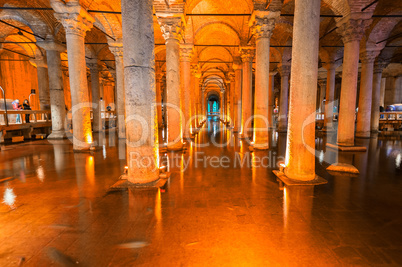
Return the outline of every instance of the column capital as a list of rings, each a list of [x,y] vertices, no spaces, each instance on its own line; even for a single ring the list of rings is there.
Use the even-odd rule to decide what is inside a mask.
[[[62,24],[64,27],[67,35],[70,34],[77,35],[83,37],[85,37],[87,31],[89,31],[93,26],[95,19],[80,5],[78,1],[70,1],[66,3],[59,0],[51,0],[50,2],[51,6],[55,12],[54,15]]]
[[[245,62],[252,62],[255,54],[255,48],[250,46],[246,46],[244,47],[240,47],[240,52],[242,61]]]
[[[280,11],[273,12],[264,10],[254,10],[249,21],[249,25],[252,29],[252,31],[256,39],[263,38],[270,38],[275,27],[275,22],[276,18],[280,16]]]
[[[48,68],[47,62],[45,57],[43,56],[36,56],[35,59],[30,59],[29,61],[33,66],[37,68],[41,67],[44,68]]]
[[[281,77],[289,76],[290,74],[291,69],[291,65],[290,64],[286,64],[280,63],[278,66],[278,71]]]
[[[123,62],[123,43],[121,39],[114,41],[110,39],[108,40],[109,48],[109,49],[114,56],[116,61]]]
[[[181,41],[183,36],[183,31],[185,27],[185,23],[182,15],[178,16],[167,16],[164,14],[160,14],[156,13],[160,27],[164,38],[167,42],[170,39],[175,39],[173,40]]]
[[[231,83],[234,83],[235,81],[235,73],[233,72],[229,72],[228,76],[230,80]]]
[[[156,82],[162,82],[163,80],[164,73],[159,71],[155,73],[155,76]]]
[[[195,77],[199,79],[201,77],[201,73],[200,73],[198,64],[191,64],[190,69],[191,70],[191,74]]]
[[[388,66],[388,63],[384,62],[376,62],[374,66],[374,73],[382,73],[384,69]]]
[[[54,40],[52,36],[50,37],[47,36],[45,41],[37,41],[36,44],[47,51],[55,51],[62,52],[66,51],[66,46]]]
[[[337,22],[337,27],[338,27],[336,31],[341,35],[344,44],[354,41],[360,41],[364,35],[365,31],[372,21],[371,18],[371,14],[367,13],[354,13],[344,18]]]
[[[185,62],[191,62],[191,61],[193,54],[193,50],[194,46],[191,44],[180,44],[180,61]]]
[[[326,79],[318,79],[317,81],[320,87],[326,87],[327,81]]]
[[[323,64],[323,66],[327,71],[334,70],[339,67],[342,63],[342,61],[340,60],[338,61],[331,61],[327,63]]]
[[[96,72],[94,71],[98,72],[99,70],[98,60],[96,59],[90,59],[92,60],[88,60],[86,61],[86,65],[90,70],[92,72]]]
[[[271,71],[273,72],[269,72],[269,76],[274,76],[279,72],[275,71]]]
[[[378,50],[365,50],[361,52],[360,53],[360,57],[361,63],[365,64],[370,63],[374,63],[376,58],[379,54],[382,51]]]

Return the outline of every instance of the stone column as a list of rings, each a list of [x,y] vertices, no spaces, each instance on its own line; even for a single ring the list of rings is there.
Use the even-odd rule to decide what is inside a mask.
[[[85,57],[85,48],[84,41],[86,33],[93,26],[94,18],[90,15],[80,6],[78,1],[71,1],[66,4],[60,1],[51,1],[51,5],[55,12],[55,16],[64,26],[66,33],[69,75],[72,105],[73,142],[73,149],[77,151],[86,150],[90,148],[93,141],[92,134],[90,112],[90,107],[86,72]]]
[[[324,98],[326,97],[325,92],[326,94],[327,80],[325,79],[320,79],[322,80],[318,80],[318,84],[320,88],[319,96],[319,100],[320,102],[318,107],[319,113],[324,113]]]
[[[240,53],[241,51],[241,56],[243,63],[243,70],[242,77],[243,75],[242,86],[242,95],[241,99],[242,105],[241,134],[241,138],[249,138],[252,130],[251,125],[252,117],[252,63],[254,56],[254,48],[250,47],[242,47]]]
[[[167,101],[167,146],[168,150],[179,150],[183,149],[183,142],[182,138],[183,132],[183,121],[181,109],[180,86],[180,41],[182,37],[182,21],[181,17],[173,17],[169,18],[157,18],[166,41],[166,79]]]
[[[359,106],[357,116],[356,137],[365,138],[369,138],[370,136],[371,120],[373,84],[373,80],[374,62],[376,57],[380,51],[369,51],[367,50],[362,52],[360,56],[362,64],[361,75],[360,89],[359,98]]]
[[[124,74],[126,118],[126,135],[128,167],[128,181],[137,184],[148,184],[158,180],[159,176],[159,151],[155,87],[155,68],[154,45],[154,35],[153,12],[152,0],[122,0],[122,20],[123,36],[124,58]]]
[[[199,123],[199,117],[198,119],[199,113],[198,107],[199,103],[199,79],[201,75],[199,72],[197,64],[192,64],[191,67],[191,72],[192,76],[191,83],[191,122],[192,132],[195,133],[198,127]]]
[[[119,42],[110,43],[109,48],[115,58],[116,76],[115,81],[116,79],[116,98],[115,103],[117,120],[118,134],[118,138],[122,139],[126,138],[125,125],[125,100],[124,77],[124,72],[123,51],[122,40],[117,41]]]
[[[402,99],[402,89],[401,84],[402,86],[401,80],[402,82],[402,76],[397,76],[395,77],[394,78],[394,82],[392,90],[392,95],[391,100],[392,98],[392,104],[394,104],[401,103]]]
[[[242,67],[239,62],[233,64],[233,67],[235,75],[235,88],[233,96],[234,109],[233,113],[234,115],[234,119],[233,123],[234,125],[234,129],[233,131],[237,133],[241,131],[242,111]]]
[[[234,127],[235,117],[235,92],[236,88],[235,81],[235,74],[236,73],[232,72],[229,74],[230,82],[230,94],[229,98],[230,104],[228,116],[230,116],[230,121],[231,125],[229,125],[233,128]]]
[[[336,72],[335,74],[336,67],[335,62],[331,62],[324,66],[327,70],[327,75],[326,94],[325,111],[323,131],[332,131],[334,130],[333,125],[333,113],[335,97],[335,80]]]
[[[386,81],[386,77],[382,77],[384,78],[381,78],[381,82],[380,97],[380,106],[385,107],[383,108],[387,108],[385,106],[385,97]]]
[[[65,128],[66,120],[65,100],[64,96],[62,67],[61,62],[60,53],[65,51],[66,48],[50,39],[49,41],[43,42],[37,42],[37,45],[45,49],[46,50],[48,70],[49,84],[50,105],[52,122],[52,133],[46,138],[51,139],[61,139],[66,138]]]
[[[278,72],[269,72],[269,80],[268,99],[268,118],[269,126],[268,124],[269,129],[273,129],[275,128],[274,121],[274,112],[273,112],[275,107],[274,88],[274,78],[277,73]]]
[[[158,127],[161,128],[162,128],[163,123],[162,116],[162,89],[163,77],[163,73],[161,72],[156,72],[156,101],[157,109]]]
[[[266,74],[269,73],[270,58],[270,40],[275,24],[275,20],[279,15],[280,11],[276,12],[254,10],[249,24],[252,24],[253,33],[256,40],[256,55],[255,78],[254,118],[253,145],[254,149],[269,149],[269,134],[268,129],[269,125],[273,125],[272,121],[273,107],[268,105],[274,102],[273,98],[273,94],[270,94],[271,90],[269,87],[269,76]]]
[[[202,82],[200,82],[201,94],[201,105],[202,105],[201,109],[203,120],[205,119],[205,116],[207,116],[206,111],[207,110],[206,106],[207,102],[205,98],[205,88],[203,88]]]
[[[337,31],[342,37],[344,45],[344,55],[342,75],[342,79],[339,114],[338,127],[337,144],[340,146],[354,146],[355,119],[356,101],[359,57],[359,47],[360,41],[364,33],[368,21],[364,19],[365,14],[361,14],[361,18],[352,18],[349,16],[344,18],[337,23]]]
[[[191,89],[191,61],[193,46],[186,44],[182,44],[180,47],[180,63],[181,75],[180,73],[181,81],[181,99],[183,116],[182,120],[183,134],[183,138],[187,140],[191,137],[190,134],[190,125],[189,121],[191,117],[191,99],[190,95]]]
[[[289,121],[287,135],[286,162],[284,172],[287,177],[294,180],[308,181],[316,179],[315,168],[315,118],[318,69],[318,61],[320,14],[320,0],[307,0],[305,1],[295,1],[295,7],[293,37],[292,50],[292,59],[289,114]],[[309,123],[305,123],[313,114],[313,121]]]
[[[279,117],[279,121],[278,132],[287,132],[288,120],[288,106],[289,84],[289,79],[290,69],[291,69],[290,65],[285,65],[281,64],[279,67],[279,72],[281,76],[281,89],[280,96]]]
[[[38,84],[38,88],[39,100],[40,110],[50,110],[50,97],[49,84],[48,67],[46,57],[42,57],[38,58],[38,56],[36,59],[31,61],[36,65],[37,70]],[[33,106],[33,103],[30,103],[31,106]]]
[[[385,63],[376,63],[374,67],[374,71],[373,86],[372,91],[371,122],[371,132],[373,133],[377,133],[379,129],[380,109],[381,94],[382,72],[386,65]]]
[[[99,102],[100,104],[100,90],[99,71],[97,59],[95,59],[87,61],[87,65],[90,70],[91,80],[92,103],[92,105],[93,123],[92,121],[93,128],[93,132],[101,132],[103,129],[101,122],[101,108]]]

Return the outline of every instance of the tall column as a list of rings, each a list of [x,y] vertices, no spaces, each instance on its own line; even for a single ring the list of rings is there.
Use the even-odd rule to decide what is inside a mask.
[[[289,84],[289,79],[290,69],[291,69],[290,65],[285,65],[281,64],[279,67],[279,72],[281,76],[281,89],[280,96],[279,117],[279,121],[278,132],[285,132],[287,131],[288,119],[288,106]]]
[[[109,44],[109,48],[115,58],[116,78],[116,107],[117,124],[118,130],[118,138],[122,139],[126,138],[125,125],[125,100],[124,77],[124,69],[123,54],[123,50],[122,39],[117,42]]]
[[[252,63],[254,56],[254,49],[251,47],[242,47],[240,53],[241,51],[241,56],[243,63],[243,69],[242,76],[243,76],[242,83],[242,93],[241,100],[242,104],[241,133],[241,138],[249,138],[251,130],[252,130],[251,125],[252,117]]]
[[[41,57],[39,58],[34,59],[36,60],[32,60],[36,66],[37,70],[38,84],[38,88],[39,100],[40,110],[50,110],[50,98],[48,68],[47,61],[45,57]],[[30,103],[31,106],[33,106],[33,103]]]
[[[270,57],[270,40],[275,24],[275,20],[279,15],[280,12],[275,12],[254,10],[250,22],[252,26],[254,36],[256,40],[256,54],[255,77],[255,87],[254,110],[254,124],[253,139],[254,143],[253,145],[254,149],[269,149],[269,137],[268,126],[273,125],[272,121],[273,107],[268,105],[274,102],[273,95],[268,93],[272,90],[269,87],[269,76],[266,74],[269,73]]]
[[[63,46],[55,42],[50,38],[50,40],[45,42],[37,42],[37,45],[45,49],[46,50],[48,70],[49,84],[50,105],[52,122],[52,133],[46,138],[51,139],[61,139],[66,138],[65,129],[66,113],[65,106],[66,108],[65,102],[63,84],[63,77],[60,53],[65,51],[67,49]]]
[[[361,77],[359,97],[359,106],[357,116],[356,137],[365,138],[369,138],[370,136],[372,103],[372,97],[374,62],[376,57],[380,51],[367,51],[362,52],[360,57],[361,57],[362,66],[361,73]]]
[[[198,119],[199,112],[198,107],[199,109],[199,79],[201,75],[199,72],[198,65],[196,64],[192,64],[191,67],[191,72],[192,76],[191,83],[191,112],[191,123],[192,131],[194,134],[197,128],[198,128],[199,122],[199,117]]]
[[[269,72],[269,80],[268,99],[268,115],[269,129],[273,129],[275,128],[274,123],[274,112],[273,112],[275,107],[274,90],[274,78],[277,73],[278,72]]]
[[[73,144],[73,149],[77,151],[89,149],[93,141],[92,134],[90,112],[90,107],[86,72],[85,57],[85,49],[84,40],[87,31],[91,29],[95,20],[87,11],[80,6],[78,1],[71,1],[66,4],[64,2],[51,0],[51,4],[56,13],[55,14],[56,18],[61,21],[65,29],[66,33],[69,75],[72,105]]]
[[[159,23],[164,37],[166,41],[166,79],[167,101],[167,148],[170,150],[179,150],[183,149],[183,143],[182,139],[183,131],[183,120],[181,111],[180,84],[180,45],[179,43],[182,37],[182,21],[181,17],[172,17],[168,18],[158,18]]]
[[[220,109],[220,114],[221,120],[224,120],[225,116],[225,106],[226,108],[225,104],[226,100],[225,94],[226,96],[226,90],[222,89],[221,90],[221,101],[219,109]]]
[[[401,84],[402,86],[401,80],[402,82],[402,76],[396,76],[395,78],[394,76],[394,81],[392,91],[391,90],[392,94],[391,100],[392,98],[392,104],[401,103],[402,99],[402,89]]]
[[[122,20],[123,36],[124,58],[124,74],[126,118],[126,132],[128,171],[127,180],[136,184],[147,184],[156,181],[159,177],[158,161],[159,157],[159,150],[155,88],[155,72],[154,39],[153,10],[152,0],[122,0]]]
[[[326,94],[327,80],[325,79],[320,79],[322,80],[318,80],[318,84],[320,88],[319,97],[319,104],[318,109],[320,113],[324,113],[324,98],[326,97],[325,92]]]
[[[289,115],[289,119],[287,135],[286,162],[284,172],[287,177],[294,180],[309,181],[315,179],[315,123],[306,123],[307,119],[313,114],[313,118],[315,118],[318,69],[318,62],[320,11],[320,0],[307,0],[305,1],[295,1],[294,27],[293,32],[292,55],[291,81],[289,99],[290,97]]]
[[[93,132],[101,132],[103,129],[101,122],[101,118],[100,95],[100,90],[99,71],[97,59],[93,59],[93,60],[87,62],[87,66],[88,66],[90,70],[91,80],[92,103],[93,124]]]
[[[324,113],[325,111],[323,131],[330,131],[334,130],[333,125],[333,113],[335,97],[335,80],[336,72],[335,74],[336,67],[335,62],[329,62],[325,67],[327,70],[327,74],[326,95],[325,108]]]
[[[161,72],[156,72],[156,98],[157,112],[158,124],[159,128],[161,128],[163,124],[162,115],[162,89],[163,77],[163,73]]]
[[[380,109],[381,94],[382,72],[385,67],[386,67],[386,63],[376,63],[374,67],[374,76],[373,81],[372,96],[371,117],[371,132],[376,133],[377,133],[379,129]]]
[[[230,126],[233,127],[234,127],[235,113],[235,92],[236,88],[235,81],[235,74],[236,73],[232,72],[229,74],[230,84],[230,93],[229,97],[230,105],[228,109],[228,115],[230,118]]]
[[[380,98],[380,106],[385,107],[383,108],[387,108],[385,106],[385,95],[386,83],[386,79],[387,81],[386,77],[382,77],[381,80]]]
[[[235,88],[233,96],[234,110],[234,120],[233,125],[234,123],[234,129],[233,131],[237,133],[241,131],[242,111],[242,67],[239,62],[233,64],[233,67],[235,75]]]
[[[201,94],[201,106],[202,104],[201,110],[203,119],[206,119],[203,117],[207,116],[206,111],[206,106],[207,102],[205,98],[206,97],[205,94],[205,88],[203,88],[202,82],[200,82]]]
[[[337,31],[342,37],[344,45],[344,55],[342,75],[342,79],[339,114],[338,127],[337,144],[340,146],[354,146],[355,117],[357,86],[358,73],[359,53],[359,47],[360,41],[364,33],[368,21],[364,19],[364,14],[362,13],[360,18],[354,19],[349,16],[344,18],[337,23]]]
[[[180,73],[181,81],[181,89],[180,87],[181,92],[183,119],[182,123],[183,131],[183,136],[187,141],[190,137],[190,126],[189,121],[191,117],[191,109],[190,111],[191,103],[191,99],[190,95],[191,89],[191,61],[193,46],[186,44],[182,44],[180,47],[180,63],[181,75]]]

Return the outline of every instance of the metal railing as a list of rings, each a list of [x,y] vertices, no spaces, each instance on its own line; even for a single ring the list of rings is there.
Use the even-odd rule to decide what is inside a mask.
[[[6,126],[18,124],[26,124],[26,115],[29,114],[29,123],[47,122],[51,121],[51,112],[47,110],[8,110],[7,112],[5,111],[0,111],[0,125],[4,125]]]

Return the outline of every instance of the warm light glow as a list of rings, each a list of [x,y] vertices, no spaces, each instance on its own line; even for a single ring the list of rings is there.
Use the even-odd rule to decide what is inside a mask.
[[[42,182],[44,182],[45,178],[44,170],[42,166],[39,166],[36,171],[36,172],[38,179]]]
[[[85,138],[86,140],[85,139],[86,143],[91,144],[92,144],[93,141],[92,136],[89,132],[89,134],[87,133]]]
[[[6,188],[5,192],[4,193],[3,200],[2,202],[7,205],[11,207],[12,208],[14,207],[15,199],[16,199],[16,195],[14,193],[12,188]]]
[[[87,178],[92,186],[93,185],[95,184],[95,175],[94,164],[94,160],[93,156],[88,156],[86,160],[86,174]]]

